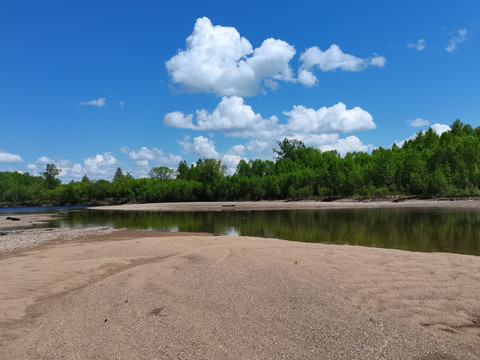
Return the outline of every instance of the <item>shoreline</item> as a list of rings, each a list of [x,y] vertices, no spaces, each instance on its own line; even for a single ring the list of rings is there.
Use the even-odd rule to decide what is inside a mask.
[[[66,358],[74,355],[84,359],[187,358],[223,359],[279,358],[286,357],[308,359],[329,358],[363,359],[368,358],[475,359],[480,356],[480,257],[442,253],[417,253],[388,249],[301,243],[275,239],[197,234],[120,230],[114,232],[73,238],[68,241],[52,241],[0,257],[0,358]]]
[[[399,201],[375,200],[366,201],[347,199],[337,200],[328,202],[311,200],[305,201],[290,201],[278,200],[274,201],[216,202],[190,202],[156,203],[130,204],[88,207],[88,209],[95,210],[124,211],[169,211],[173,212],[194,211],[256,211],[279,210],[298,210],[331,209],[373,209],[396,208],[414,208],[437,209],[457,209],[480,210],[480,198],[455,200],[451,199],[445,200],[426,200],[410,199]]]
[[[26,249],[34,248],[44,243],[55,241],[67,241],[82,237],[106,234],[117,231],[106,227],[74,228],[49,228],[42,225],[55,217],[53,215],[45,214],[23,214],[19,213],[18,215],[8,216],[0,216],[0,257]]]

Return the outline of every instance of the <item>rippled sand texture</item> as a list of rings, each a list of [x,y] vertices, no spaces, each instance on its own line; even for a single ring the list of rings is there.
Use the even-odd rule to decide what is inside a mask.
[[[111,234],[44,245],[0,258],[0,358],[37,359],[272,359],[281,358],[304,359],[475,359],[480,358],[480,257],[462,255],[415,253],[393,250],[330,245],[297,243],[273,239],[145,232],[119,231]]]

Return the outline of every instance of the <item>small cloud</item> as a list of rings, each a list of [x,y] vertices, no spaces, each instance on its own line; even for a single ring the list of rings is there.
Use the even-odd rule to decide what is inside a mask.
[[[138,151],[133,150],[129,152],[128,156],[133,160],[137,166],[145,168],[149,167],[149,161],[154,161],[161,165],[164,165],[172,167],[178,164],[182,159],[180,156],[172,154],[165,154],[161,149],[155,148],[150,149],[144,146],[137,150]]]
[[[386,58],[383,56],[374,55],[373,57],[367,58],[362,58],[349,54],[343,52],[338,45],[332,44],[327,50],[323,51],[316,46],[311,47],[301,54],[299,60],[301,63],[298,76],[298,81],[308,87],[316,85],[318,81],[311,69],[318,68],[323,72],[332,71],[339,69],[346,71],[355,72],[365,70],[368,66],[385,67],[386,63]]]
[[[53,163],[55,163],[55,161],[45,156],[41,156],[41,157],[37,159],[34,163],[34,164],[39,165],[45,165]]]
[[[321,146],[320,150],[324,152],[329,151],[335,150],[339,152],[344,157],[347,153],[358,152],[365,152],[374,147],[371,145],[367,145],[363,144],[359,138],[355,136],[349,136],[344,139],[339,139],[334,143]]]
[[[432,130],[434,130],[439,136],[443,133],[451,130],[450,126],[449,126],[445,124],[440,124],[436,123],[431,126]]]
[[[192,153],[204,158],[210,158],[219,159],[220,155],[215,149],[214,142],[202,136],[196,137],[194,138],[193,142],[189,142],[189,138],[190,137],[186,136],[183,141],[176,141],[183,147],[184,153]]]
[[[123,147],[119,149],[119,152],[123,154],[126,154],[130,152],[132,150],[127,146],[123,146]]]
[[[299,72],[298,76],[298,80],[299,82],[307,87],[311,87],[317,84],[318,80],[316,76],[310,71],[305,69],[301,69]]]
[[[430,127],[439,137],[443,133],[451,130],[450,126],[443,124],[435,123]],[[418,133],[416,133],[405,139],[400,141],[396,140],[395,140],[393,144],[397,145],[399,147],[403,147],[404,143],[415,139]],[[425,131],[421,131],[421,133],[426,133],[426,129]]]
[[[411,43],[407,45],[408,48],[415,49],[418,51],[421,51],[425,49],[426,47],[426,42],[424,39],[420,39],[415,42],[416,43]]]
[[[97,99],[96,99],[88,101],[80,102],[80,105],[91,106],[102,107],[106,105],[106,98],[99,98]]]
[[[466,39],[467,34],[467,30],[464,28],[455,31],[449,41],[449,43],[445,50],[451,53],[456,49],[459,44],[463,43]]]
[[[414,127],[418,127],[427,126],[430,124],[428,120],[425,120],[421,118],[416,118],[416,119],[409,121],[410,126]]]
[[[120,100],[119,102],[119,106],[122,108],[124,108],[125,105],[123,100]]]
[[[7,152],[0,150],[0,162],[10,163],[14,163],[21,162],[24,160],[19,156],[21,155],[8,153]]]

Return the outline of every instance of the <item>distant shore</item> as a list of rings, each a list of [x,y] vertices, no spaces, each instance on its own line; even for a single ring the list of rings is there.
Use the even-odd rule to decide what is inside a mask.
[[[141,211],[242,211],[265,210],[291,210],[314,209],[329,209],[380,208],[427,208],[476,209],[480,210],[480,198],[462,199],[440,199],[430,200],[408,199],[395,199],[393,200],[382,199],[378,200],[373,199],[363,200],[344,199],[331,201],[317,201],[313,200],[293,201],[266,201],[212,202],[185,202],[163,203],[126,204],[120,205],[90,207],[89,209],[98,210]]]

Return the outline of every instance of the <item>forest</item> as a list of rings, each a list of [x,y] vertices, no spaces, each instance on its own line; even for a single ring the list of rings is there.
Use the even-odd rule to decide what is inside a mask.
[[[83,205],[192,201],[217,201],[327,199],[354,197],[414,196],[421,197],[460,196],[480,196],[480,127],[475,128],[456,119],[448,131],[439,136],[431,129],[416,134],[415,138],[407,141],[400,148],[394,144],[390,149],[378,148],[369,153],[361,152],[348,153],[342,158],[337,151],[322,151],[305,145],[299,140],[283,139],[274,150],[275,160],[241,160],[234,175],[227,175],[225,166],[217,159],[200,159],[190,166],[183,160],[175,170],[164,167],[153,167],[149,177],[136,179],[118,168],[112,181],[102,180],[91,180],[85,175],[81,180],[63,184],[57,177],[61,171],[53,164],[48,164],[42,176],[33,176],[28,173],[10,172],[0,172],[0,206]]]

